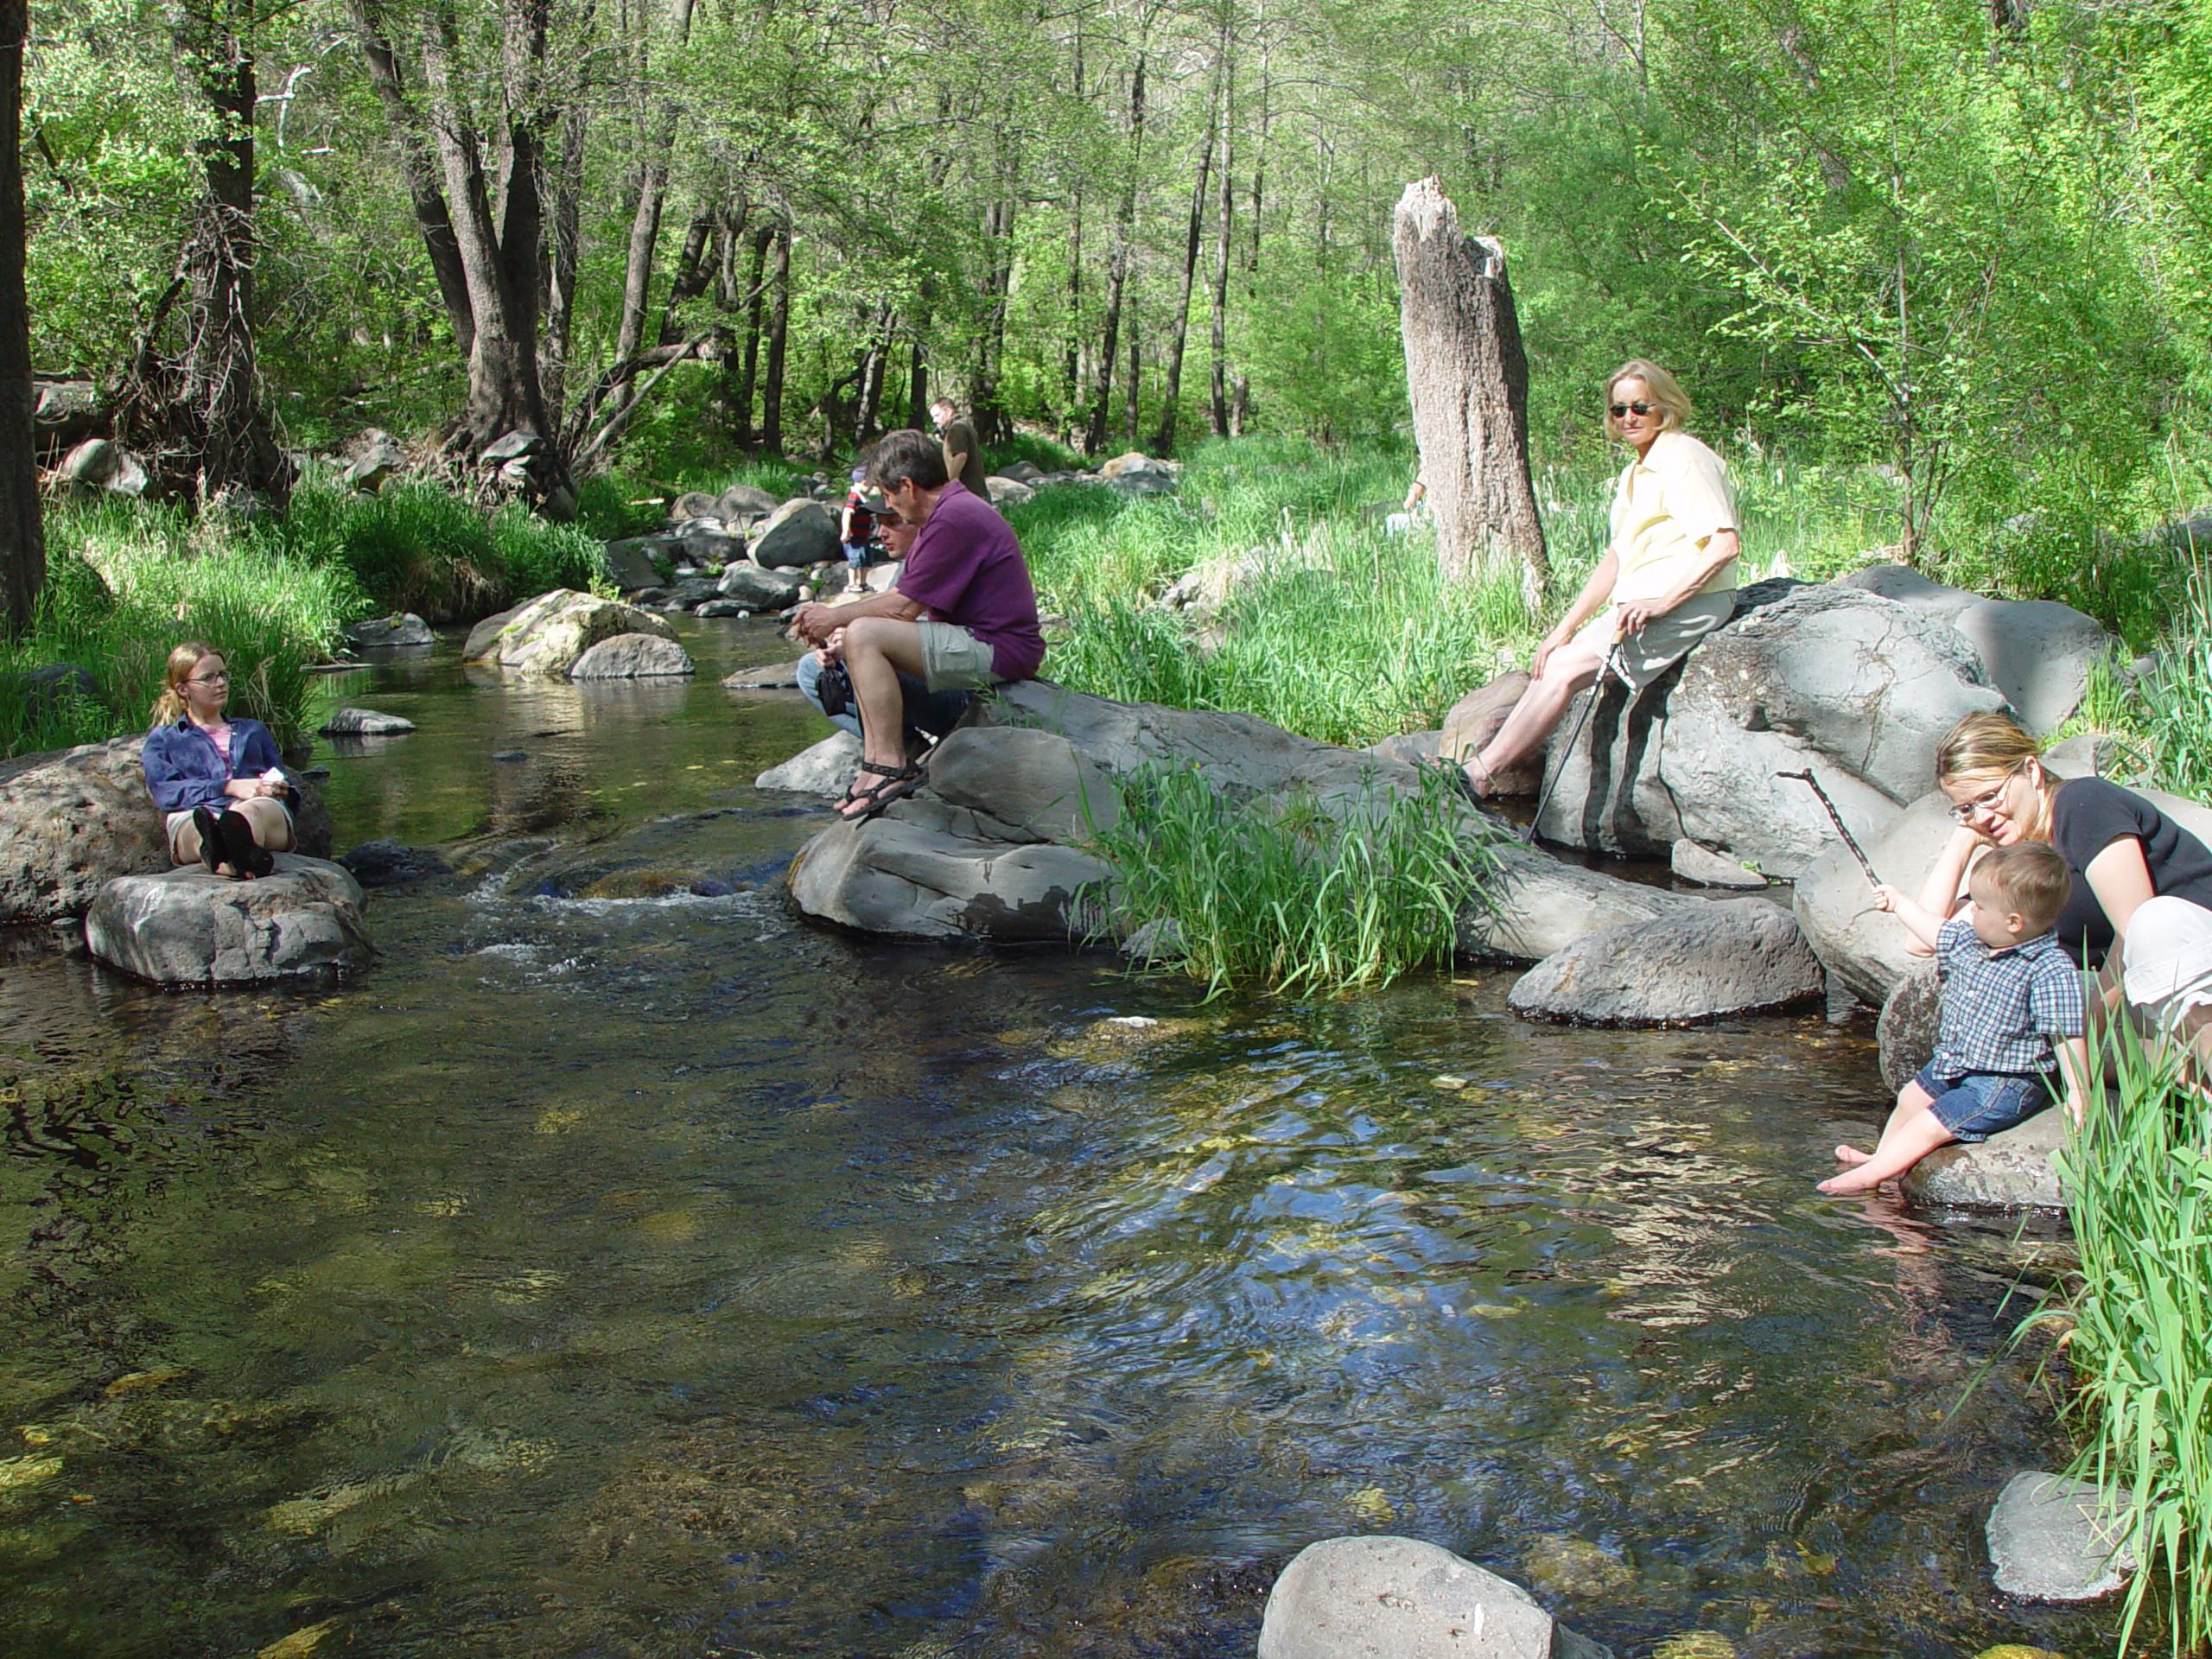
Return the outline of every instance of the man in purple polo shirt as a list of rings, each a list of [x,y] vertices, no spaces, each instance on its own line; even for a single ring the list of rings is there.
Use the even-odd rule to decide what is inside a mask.
[[[921,679],[929,690],[971,690],[1033,676],[1045,654],[1034,593],[1017,540],[997,511],[948,475],[941,446],[920,432],[904,430],[887,434],[873,452],[868,475],[901,519],[919,528],[893,589],[849,605],[802,607],[792,621],[797,636],[843,659],[853,687],[864,741],[861,773],[836,810],[849,821],[869,817],[918,787],[922,772],[906,760],[900,671]]]

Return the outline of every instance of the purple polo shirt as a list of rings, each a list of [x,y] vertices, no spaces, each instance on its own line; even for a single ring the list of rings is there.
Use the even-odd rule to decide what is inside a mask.
[[[994,674],[1002,681],[1027,679],[1036,672],[1044,653],[1034,591],[1015,536],[1003,517],[956,480],[946,486],[910,550],[896,585],[899,594],[926,608],[935,620],[961,626],[992,648]]]

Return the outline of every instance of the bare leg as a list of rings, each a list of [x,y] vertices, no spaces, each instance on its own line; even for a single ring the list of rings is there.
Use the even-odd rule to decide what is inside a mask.
[[[920,633],[915,622],[888,618],[869,617],[856,620],[844,629],[843,657],[854,690],[863,734],[863,759],[894,767],[905,764],[903,694],[896,676],[901,671],[918,677],[925,676]]]
[[[1874,1152],[1864,1154],[1846,1145],[1836,1148],[1837,1159],[1850,1166],[1846,1172],[1818,1185],[1818,1191],[1833,1195],[1847,1195],[1867,1191],[1908,1171],[1929,1153],[1956,1139],[1931,1111],[1932,1096],[1915,1080],[1900,1091],[1898,1100]]]
[[[1541,744],[1555,728],[1575,694],[1596,682],[1603,659],[1588,647],[1571,640],[1551,653],[1539,676],[1532,680],[1489,745],[1465,763],[1465,771],[1478,793],[1487,794],[1492,775],[1518,762]]]
[[[200,838],[197,827],[188,820],[177,832],[173,842],[173,860],[177,866],[196,865],[201,863],[201,848]]]

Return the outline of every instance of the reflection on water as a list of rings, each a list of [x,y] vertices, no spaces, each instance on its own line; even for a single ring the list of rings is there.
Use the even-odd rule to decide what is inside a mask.
[[[2086,1654],[2109,1643],[2095,1616],[2004,1605],[1988,1591],[1979,1516],[1998,1484],[2061,1449],[2031,1363],[1992,1357],[2019,1246],[1988,1230],[1819,1198],[1820,1153],[1881,1110],[1867,1038],[1802,1020],[1656,1034],[1528,1027],[1505,1014],[1505,976],[1426,981],[1352,1003],[1197,1005],[1181,986],[1127,982],[1102,958],[866,945],[795,925],[772,878],[821,817],[749,789],[752,772],[822,730],[801,709],[720,692],[728,659],[646,700],[479,686],[436,663],[342,695],[417,720],[416,747],[332,758],[340,839],[461,840],[454,878],[371,899],[378,967],[341,989],[219,998],[157,995],[41,945],[0,965],[10,1153],[0,1192],[0,1652],[245,1654],[302,1630],[376,1655],[1248,1655],[1273,1572],[1314,1537],[1377,1529],[1430,1537],[1532,1583],[1573,1624],[1632,1652],[1681,1631],[1716,1631],[1738,1654],[1961,1653],[2009,1638]],[[773,648],[730,630],[725,659]]]

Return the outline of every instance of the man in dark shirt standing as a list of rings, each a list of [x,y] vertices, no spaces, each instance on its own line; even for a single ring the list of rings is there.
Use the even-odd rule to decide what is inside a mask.
[[[997,512],[948,474],[940,447],[923,433],[907,430],[889,433],[875,446],[868,480],[881,490],[893,511],[918,531],[893,589],[853,604],[802,606],[792,623],[798,637],[845,662],[862,728],[862,770],[837,810],[849,821],[871,817],[918,787],[921,774],[906,759],[900,671],[921,679],[929,690],[975,689],[1033,676],[1045,653],[1033,589],[1014,534]]]

